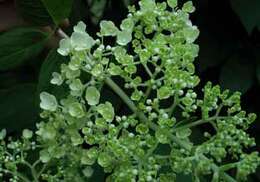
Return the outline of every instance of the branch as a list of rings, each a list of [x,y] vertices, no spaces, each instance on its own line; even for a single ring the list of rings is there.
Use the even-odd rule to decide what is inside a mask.
[[[212,121],[214,121],[218,119],[225,119],[229,117],[227,116],[215,116],[205,119],[201,119],[187,124],[173,129],[174,132],[178,130],[180,130],[184,129],[189,128],[203,124],[208,123]]]
[[[149,122],[148,118],[144,115],[144,113],[139,111],[139,110],[133,102],[128,96],[112,79],[108,77],[108,78],[105,79],[105,83],[122,99],[125,103],[138,117],[141,121],[149,124],[150,128],[154,130],[155,132],[158,128],[158,126],[154,123]],[[192,147],[188,142],[184,141],[181,140],[174,135],[171,134],[170,136],[172,140],[176,143],[181,147],[189,151],[191,151]],[[224,172],[222,174],[222,178],[226,180],[224,181],[231,182],[236,182],[236,180],[235,179]],[[57,30],[62,33],[60,35],[64,38],[68,37],[67,36],[61,29]],[[218,165],[212,164],[212,168],[213,170],[217,170],[220,168],[217,166]],[[208,158],[203,155],[201,156],[206,159]]]
[[[158,130],[158,126],[154,123],[149,123],[148,118],[142,113],[144,112],[140,112],[133,102],[126,94],[111,78],[107,78],[105,81],[105,82],[125,103],[139,118],[142,122],[144,122],[148,123],[151,129],[155,131]],[[188,142],[181,140],[174,135],[172,133],[169,137],[176,143],[181,147],[189,151],[193,150],[192,149],[192,144],[191,146]],[[225,181],[230,182],[236,182],[236,180],[232,177],[227,174],[228,173],[223,172],[222,175],[222,177]],[[213,170],[219,170],[219,168],[217,165],[213,164],[211,166]],[[199,120],[195,123],[201,123],[202,121],[203,120]],[[203,155],[201,156],[206,159],[207,159],[207,157]]]
[[[58,33],[56,34],[62,38],[68,38],[69,37],[63,30],[59,28],[56,33]]]

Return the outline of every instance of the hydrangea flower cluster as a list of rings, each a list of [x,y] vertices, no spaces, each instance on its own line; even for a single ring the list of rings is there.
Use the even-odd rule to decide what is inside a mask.
[[[6,131],[2,130],[0,134],[0,176],[11,181],[87,181],[95,172],[95,165],[100,165],[107,174],[106,181],[124,181],[135,182],[158,181],[163,182],[176,181],[176,177],[180,174],[189,174],[196,182],[206,177],[210,181],[226,181],[230,182],[246,180],[248,175],[255,172],[260,160],[257,152],[247,153],[247,148],[255,146],[255,141],[246,132],[251,123],[256,119],[256,114],[248,114],[240,108],[240,93],[231,93],[227,90],[221,91],[220,87],[207,83],[203,90],[203,94],[197,94],[194,89],[199,83],[199,77],[195,75],[194,61],[198,54],[199,46],[194,43],[199,34],[199,29],[190,22],[189,16],[195,9],[190,1],[185,3],[181,9],[177,9],[177,0],[167,0],[167,2],[157,2],[153,0],[140,0],[138,8],[129,6],[129,14],[118,27],[111,21],[104,20],[100,22],[100,30],[94,40],[86,31],[86,25],[80,21],[74,28],[72,35],[60,41],[59,54],[70,57],[70,62],[61,64],[61,73],[55,72],[50,82],[55,85],[67,87],[67,96],[59,100],[52,94],[43,91],[40,95],[40,106],[43,111],[41,115],[42,121],[37,124],[37,131],[24,130],[22,138],[17,140],[6,138]],[[124,113],[120,112],[110,101],[101,99],[105,89],[111,89],[124,103]],[[204,140],[200,143],[191,139],[194,128],[201,125],[212,126],[212,131],[204,132]],[[39,151],[39,158],[34,161],[27,161],[27,156],[33,151]],[[114,41],[113,45],[106,45],[107,40]]]

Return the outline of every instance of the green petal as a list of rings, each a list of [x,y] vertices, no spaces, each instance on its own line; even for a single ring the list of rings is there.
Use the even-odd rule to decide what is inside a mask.
[[[42,92],[40,95],[40,101],[41,99],[40,106],[41,108],[45,110],[51,111],[55,111],[57,108],[58,104],[56,99],[55,96],[52,95],[46,92]]]
[[[52,75],[53,78],[52,78],[50,82],[51,82],[51,84],[57,85],[61,85],[63,83],[63,79],[61,75],[59,73],[55,72],[53,72]]]
[[[62,39],[59,43],[59,47],[57,51],[58,53],[64,56],[70,55],[69,54],[71,51],[72,45],[71,47],[71,42],[70,38],[64,38],[66,39]]]
[[[24,138],[28,139],[32,138],[33,134],[34,133],[30,130],[26,129],[24,129],[22,134]]]
[[[111,122],[112,122],[112,121],[114,118],[114,109],[111,103],[109,102],[105,102],[105,104],[102,104],[98,105],[97,110],[102,116],[106,121]]]
[[[71,84],[69,86],[72,91],[81,91],[83,88],[83,86],[80,79],[76,79],[74,80],[73,80]]]
[[[161,87],[158,91],[157,89],[157,97],[160,99],[166,99],[170,97],[171,95],[171,89],[169,87],[165,86]]]
[[[155,9],[156,5],[155,1],[153,0],[143,0],[139,2],[141,9],[145,11],[153,11]]]
[[[81,21],[80,22],[79,21],[77,25],[73,27],[74,32],[85,33],[86,27],[85,23]]]
[[[71,38],[72,47],[77,51],[87,50],[92,48],[92,47],[95,43],[94,39],[87,34],[88,33],[77,32],[73,32]]]
[[[87,101],[89,105],[97,105],[99,103],[100,95],[99,91],[96,87],[90,86],[92,87],[88,87],[86,91],[85,98]]]
[[[183,28],[183,32],[187,42],[189,43],[193,43],[198,37],[199,35],[199,31],[197,27],[195,26],[191,26],[193,27],[188,27],[184,29]]]
[[[7,131],[6,133],[6,129],[2,129],[0,132],[0,140],[2,140],[6,137]]]
[[[116,36],[118,30],[117,28],[112,21],[108,21],[102,20],[104,21],[101,21],[100,25],[101,31],[101,35],[106,36]]]
[[[132,31],[134,27],[134,22],[132,18],[126,18],[128,19],[124,19],[121,24],[120,27],[123,31],[124,30]]]
[[[131,42],[132,38],[132,33],[131,31],[123,30],[124,31],[119,31],[117,34],[117,42],[118,44],[123,46],[129,44],[127,43]]]
[[[97,77],[103,73],[103,65],[101,64],[96,64],[92,70],[91,69],[91,74],[96,77]]]
[[[190,136],[191,134],[191,129],[187,128],[185,129],[179,130],[176,132],[176,136],[179,138],[184,139]]]
[[[69,105],[69,114],[74,117],[78,118],[82,118],[85,114],[84,109],[83,111],[83,107],[80,103],[76,102]]]
[[[190,1],[186,2],[183,6],[182,9],[184,12],[191,13],[195,11],[195,7],[193,5],[192,1]]]
[[[40,153],[40,159],[43,163],[47,163],[51,158],[49,152],[46,150],[41,150]]]
[[[168,5],[172,8],[175,8],[177,5],[177,0],[167,0]]]

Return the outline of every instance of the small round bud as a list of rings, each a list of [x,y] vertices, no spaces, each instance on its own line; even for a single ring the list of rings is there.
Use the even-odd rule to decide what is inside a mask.
[[[111,50],[111,46],[109,45],[107,45],[106,48],[106,50]]]
[[[181,96],[185,93],[184,92],[183,90],[179,90],[178,93],[179,96]]]
[[[147,112],[151,112],[152,111],[152,107],[151,106],[147,106],[146,109]]]
[[[116,116],[116,121],[119,122],[122,120],[120,116]]]
[[[100,39],[96,39],[95,42],[97,45],[100,45],[101,42]]]
[[[98,49],[99,49],[103,50],[105,47],[103,44],[101,45],[100,45]]]
[[[156,67],[155,69],[155,73],[156,71],[157,73],[161,71],[161,68],[160,67]]]
[[[149,105],[153,102],[152,101],[151,99],[147,99],[146,103]]]

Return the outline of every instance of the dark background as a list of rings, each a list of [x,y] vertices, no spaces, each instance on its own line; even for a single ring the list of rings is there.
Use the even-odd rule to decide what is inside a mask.
[[[196,60],[197,73],[201,78],[201,88],[207,81],[211,81],[215,84],[219,84],[224,88],[228,88],[234,91],[237,90],[242,92],[242,105],[244,110],[260,115],[260,20],[260,0],[194,0],[193,2],[196,8],[196,12],[192,14],[191,18],[193,23],[199,27],[201,33],[197,42],[200,46],[200,51],[199,56]],[[43,5],[40,0],[0,0],[0,128],[7,128],[10,135],[17,135],[25,127],[33,128],[35,123],[40,120],[38,107],[39,101],[38,96],[41,91],[46,90],[50,90],[55,93],[61,93],[61,90],[55,90],[49,83],[51,73],[58,69],[60,63],[62,58],[54,51],[49,51],[56,48],[60,39],[59,35],[55,34],[47,41],[43,43],[40,51],[36,54],[32,54],[36,49],[28,49],[27,56],[18,56],[15,51],[20,51],[23,43],[28,46],[28,39],[33,37],[31,44],[36,43],[41,39],[31,35],[19,34],[19,28],[22,27],[38,29],[44,32],[50,33],[54,29],[53,21],[50,15]],[[109,19],[119,24],[122,19],[126,16],[127,12],[126,6],[129,4],[137,4],[138,0],[74,0],[71,5],[61,4],[55,11],[60,12],[69,10],[61,24],[62,29],[70,34],[73,25],[81,19],[88,25],[87,31],[93,36],[98,29],[98,22],[102,19]],[[258,152],[260,147],[260,129],[259,118],[249,130],[250,135],[256,138]],[[5,59],[7,55],[12,54],[10,66],[6,68]],[[260,180],[260,173],[251,176],[251,181],[256,181]],[[22,38],[18,40],[15,36],[7,34],[18,29],[15,34]],[[179,5],[186,1],[180,0]]]

